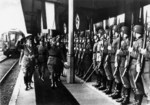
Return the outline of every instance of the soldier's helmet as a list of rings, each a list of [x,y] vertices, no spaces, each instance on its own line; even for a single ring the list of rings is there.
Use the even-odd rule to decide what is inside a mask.
[[[98,31],[103,29],[103,26],[101,22],[95,25],[96,32],[98,32]]]
[[[126,26],[122,26],[121,28],[121,32],[123,32],[123,33],[128,35],[129,33],[129,28]]]
[[[140,25],[136,25],[133,27],[133,31],[140,34],[143,34],[143,30],[144,31],[142,26]]]
[[[112,29],[113,30],[116,32],[118,32],[118,26],[116,25],[114,25]]]
[[[98,32],[102,35],[104,34],[104,29],[102,28],[100,28]]]

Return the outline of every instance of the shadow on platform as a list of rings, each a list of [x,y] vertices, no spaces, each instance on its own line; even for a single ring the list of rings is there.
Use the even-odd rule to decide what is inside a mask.
[[[45,74],[44,83],[40,78],[39,80],[38,70],[36,70],[35,73],[34,79],[35,83],[35,87],[36,101],[36,105],[79,105],[79,103],[77,101],[73,96],[61,82],[59,83],[57,88],[54,89],[49,86],[51,86],[50,81],[48,78],[48,74],[49,74],[47,70],[46,70]]]

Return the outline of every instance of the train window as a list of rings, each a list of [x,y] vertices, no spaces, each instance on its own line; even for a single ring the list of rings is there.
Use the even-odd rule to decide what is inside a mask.
[[[10,34],[10,39],[11,41],[15,41],[15,36],[17,35],[13,34]]]
[[[2,39],[3,37],[3,41],[7,41],[7,34],[3,34]]]

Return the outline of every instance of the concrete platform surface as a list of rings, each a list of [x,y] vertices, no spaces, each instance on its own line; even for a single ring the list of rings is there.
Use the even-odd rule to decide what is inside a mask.
[[[50,86],[50,81],[48,77],[48,71],[46,71],[46,77],[44,78],[45,80],[44,82],[38,78],[38,71],[36,70],[34,75],[34,82],[32,85],[34,88],[28,91],[25,91],[25,86],[23,80],[23,75],[22,71],[20,71],[15,88],[10,101],[9,105],[121,105],[114,100],[113,100],[103,93],[104,92],[99,91],[92,86],[92,83],[87,83],[83,84],[81,80],[78,78],[77,77],[74,84],[68,84],[65,79],[65,77],[61,77],[62,83],[59,83],[58,87],[56,89],[52,89]]]

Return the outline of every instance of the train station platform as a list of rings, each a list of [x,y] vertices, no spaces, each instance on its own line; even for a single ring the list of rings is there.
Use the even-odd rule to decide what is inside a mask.
[[[81,80],[78,78],[77,77],[74,84],[68,84],[66,81],[65,77],[61,77],[61,81],[58,85],[58,87],[54,89],[50,87],[50,82],[48,78],[48,73],[46,70],[44,81],[40,80],[38,75],[38,71],[36,69],[34,76],[34,83],[32,83],[33,89],[27,91],[25,90],[25,86],[23,80],[23,75],[22,71],[20,71],[12,96],[10,100],[9,105],[101,105],[116,105],[118,104],[114,101],[110,100],[106,97],[105,97],[94,89],[91,89],[88,85],[90,84],[83,84]]]

